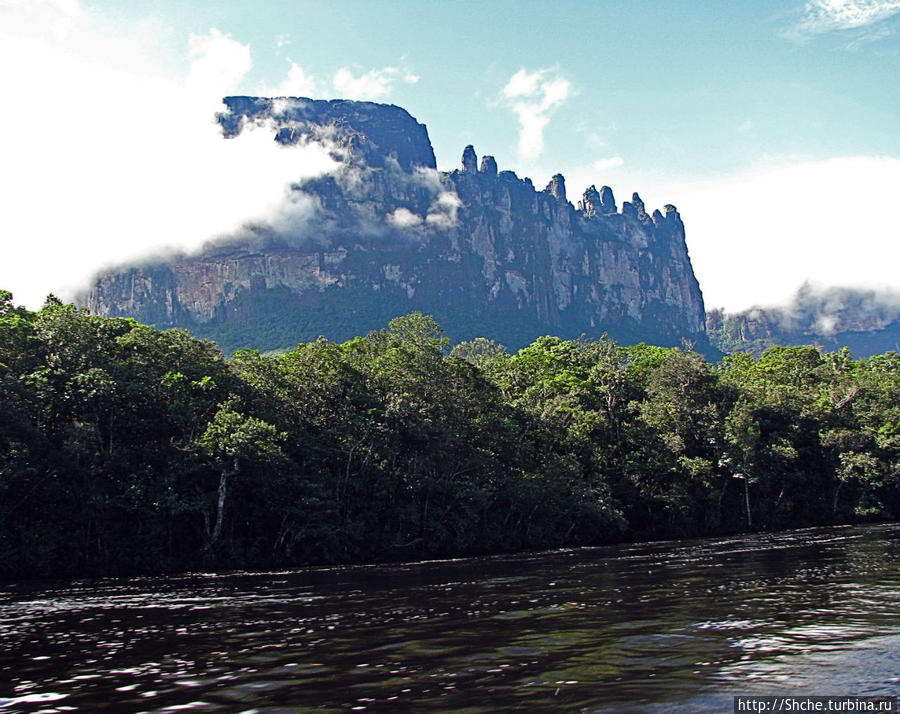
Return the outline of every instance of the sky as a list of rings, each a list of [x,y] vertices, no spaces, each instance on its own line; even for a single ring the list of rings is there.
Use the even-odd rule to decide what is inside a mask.
[[[663,0],[606,1],[332,0],[214,0],[0,0],[0,236],[0,288],[12,291],[16,302],[37,310],[49,292],[70,299],[99,269],[167,250],[191,250],[245,222],[276,213],[289,182],[331,170],[328,154],[315,146],[281,151],[263,130],[224,141],[213,122],[222,97],[233,94],[360,99],[400,105],[427,126],[440,170],[456,169],[466,144],[540,187],[561,172],[573,203],[590,184],[611,186],[620,205],[637,190],[650,210],[673,202],[685,222],[689,252],[708,308],[737,310],[786,302],[802,284],[900,290],[900,223],[894,215],[900,182],[900,0]]]

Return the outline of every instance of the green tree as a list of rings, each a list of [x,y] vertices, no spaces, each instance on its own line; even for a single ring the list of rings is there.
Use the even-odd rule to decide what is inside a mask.
[[[245,462],[272,466],[285,462],[285,457],[279,442],[286,438],[286,434],[277,431],[271,424],[235,410],[233,401],[222,404],[205,430],[195,441],[196,448],[207,457],[220,474],[216,494],[215,519],[211,528],[205,511],[208,550],[215,547],[221,534],[224,517],[229,481],[237,476]]]

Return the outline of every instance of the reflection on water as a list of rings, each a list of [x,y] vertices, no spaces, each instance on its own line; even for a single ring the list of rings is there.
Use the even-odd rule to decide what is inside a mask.
[[[900,570],[900,525],[814,529],[781,534],[558,551],[539,554],[400,565],[313,569],[284,572],[79,581],[61,584],[13,584],[0,589],[0,710],[21,712],[104,711],[322,711],[449,710],[472,712],[523,710],[645,711],[728,710],[734,694],[895,694],[900,683]]]

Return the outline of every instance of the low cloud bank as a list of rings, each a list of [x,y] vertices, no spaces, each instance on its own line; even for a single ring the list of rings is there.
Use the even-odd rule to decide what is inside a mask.
[[[340,164],[326,135],[286,147],[274,141],[270,126],[247,126],[236,139],[224,140],[215,119],[223,96],[237,93],[253,64],[249,46],[214,28],[186,39],[186,70],[175,70],[159,48],[166,45],[160,31],[149,23],[125,25],[71,0],[0,0],[0,64],[16,70],[0,73],[0,93],[16,102],[0,114],[0,195],[4,196],[0,230],[6,238],[0,269],[0,287],[13,291],[17,303],[36,309],[50,291],[70,299],[101,266],[120,264],[163,251],[194,251],[212,239],[242,231],[242,226],[265,225],[277,232],[290,231],[317,213],[316,201],[289,186],[336,171]],[[333,81],[358,98],[382,98],[396,81],[415,82],[419,78],[405,70],[390,67],[354,75],[350,70],[339,70]],[[293,63],[279,94],[309,95],[328,87]]]
[[[747,309],[754,305],[787,304],[802,283],[864,289],[899,289],[896,267],[900,261],[900,240],[891,213],[900,179],[900,159],[892,157],[855,156],[816,161],[794,161],[765,166],[730,177],[692,183],[669,182],[664,186],[647,185],[638,189],[648,206],[667,201],[677,205],[685,224],[690,257],[708,308],[722,307],[731,313]]]
[[[830,338],[839,332],[881,330],[900,319],[900,293],[892,290],[862,289],[858,288],[814,285],[807,283],[802,286],[787,304],[762,308],[754,308],[746,312],[752,320],[756,312],[764,312],[769,319],[774,320],[781,330],[791,333],[812,334]]]

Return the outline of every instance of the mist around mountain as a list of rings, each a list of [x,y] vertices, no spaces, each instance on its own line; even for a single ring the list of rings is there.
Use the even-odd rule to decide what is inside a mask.
[[[706,348],[702,295],[690,263],[683,224],[675,205],[648,212],[638,193],[619,207],[611,187],[588,187],[574,205],[568,198],[564,176],[556,175],[544,189],[500,167],[490,154],[479,158],[471,145],[463,149],[460,168],[439,172],[425,126],[398,107],[367,102],[281,98],[228,97],[218,119],[226,141],[251,128],[268,131],[285,152],[317,144],[333,161],[329,170],[291,185],[272,214],[214,240],[196,254],[166,256],[102,272],[79,301],[97,315],[133,317],[160,327],[186,327],[195,334],[216,340],[227,353],[239,348],[278,349],[322,336],[337,341],[361,335],[413,310],[434,315],[455,342],[484,335],[516,350],[543,334],[597,337],[605,333],[627,343],[681,344],[684,339]]]
[[[835,351],[847,346],[855,356],[864,357],[889,351],[900,351],[900,294],[887,290],[841,287],[826,287],[804,284],[786,305],[753,308],[735,313],[726,313],[722,310],[708,310],[706,324],[710,342],[724,353],[747,351],[758,355],[772,346],[813,345],[824,351]]]

